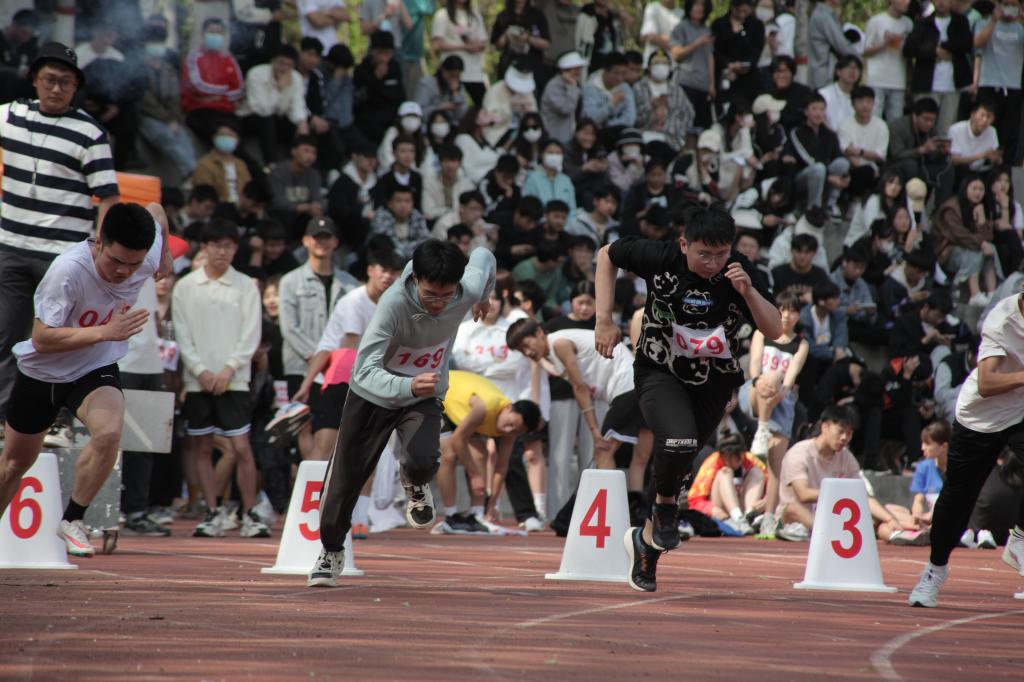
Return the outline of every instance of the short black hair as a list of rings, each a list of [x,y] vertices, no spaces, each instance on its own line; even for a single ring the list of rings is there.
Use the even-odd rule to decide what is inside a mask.
[[[729,433],[721,435],[718,439],[717,445],[720,456],[738,456],[742,457],[747,451],[747,445],[742,435],[738,433]]]
[[[570,208],[566,202],[560,199],[552,199],[545,205],[545,213],[560,212],[569,214]]]
[[[846,68],[852,64],[855,64],[859,69],[863,71],[863,62],[855,55],[849,54],[847,55],[843,55],[838,58],[835,65],[834,70],[835,71]]]
[[[218,25],[226,29],[225,21],[219,17],[208,17],[203,23],[201,28],[205,31],[209,27],[213,25]]]
[[[399,133],[393,140],[391,145],[392,151],[396,151],[401,144],[409,144],[416,148],[416,140],[413,136],[406,133]]]
[[[635,50],[627,50],[624,55],[627,65],[630,64],[639,65],[643,65],[643,55],[639,51]]]
[[[786,290],[776,296],[776,306],[780,311],[785,310],[795,311],[799,313],[804,307],[799,295],[792,291]]]
[[[536,221],[542,218],[544,211],[544,207],[543,202],[537,197],[532,195],[528,195],[521,198],[515,210],[520,215],[524,217],[530,218]]]
[[[242,191],[242,195],[253,201],[261,203],[268,204],[273,200],[273,196],[269,186],[265,178],[255,178],[246,183]]]
[[[521,298],[525,298],[532,304],[532,308],[535,313],[540,311],[544,305],[547,298],[547,295],[543,288],[534,279],[525,279],[517,282],[517,291]]]
[[[301,39],[299,48],[301,52],[311,51],[315,52],[319,55],[322,55],[324,51],[324,45],[317,37],[307,36]]]
[[[539,262],[557,262],[562,254],[561,246],[559,242],[547,239],[542,239],[537,243],[536,250],[536,256]]]
[[[458,200],[460,205],[466,206],[471,202],[477,202],[482,207],[486,207],[486,202],[481,192],[477,190],[469,190],[460,194]]]
[[[819,245],[817,238],[809,234],[799,234],[792,237],[791,242],[791,252],[802,251],[812,251],[817,252]]]
[[[852,412],[844,405],[832,404],[823,409],[819,418],[819,424],[829,423],[833,423],[848,427],[852,429],[856,427],[856,418]]]
[[[873,238],[887,238],[893,235],[893,228],[890,222],[884,218],[880,218],[873,221],[870,226],[870,233]]]
[[[442,161],[447,160],[454,160],[461,161],[463,158],[463,153],[461,149],[453,143],[444,143],[439,149],[437,153],[438,158]],[[411,141],[415,144],[415,140]]]
[[[698,206],[690,206],[683,210],[683,233],[688,243],[701,242],[712,246],[723,245],[732,245],[735,237],[735,223],[731,215],[718,205],[706,208]]]
[[[219,202],[219,196],[217,191],[212,185],[206,184],[201,184],[193,187],[189,195],[188,202],[195,201],[201,203],[211,201],[215,203]]]
[[[538,429],[541,423],[541,411],[537,404],[529,400],[519,400],[511,404],[513,411],[521,416],[525,427],[528,433],[532,433]]]
[[[272,58],[283,57],[290,59],[293,63],[297,64],[299,56],[298,51],[293,46],[286,43],[283,43],[273,50]]]
[[[390,201],[397,193],[406,193],[414,198],[414,190],[412,186],[395,183],[389,188],[387,195],[387,200]]]
[[[406,260],[400,254],[391,249],[368,249],[366,257],[366,266],[377,265],[387,269],[401,272],[405,268]]]
[[[222,218],[211,218],[202,228],[200,234],[200,243],[206,244],[227,239],[237,244],[239,240],[239,235],[237,227],[232,221]]]
[[[279,220],[273,219],[264,219],[256,222],[256,233],[265,241],[287,241],[287,232],[284,226]]]
[[[602,182],[595,187],[592,191],[592,199],[613,197],[618,202],[620,197],[618,188],[608,182]]]
[[[518,174],[520,170],[520,165],[516,156],[511,154],[504,154],[498,158],[498,160],[495,166],[495,170],[499,172],[514,174]]]
[[[693,7],[698,1],[698,0],[685,0],[684,5],[684,18],[691,21],[691,14]],[[709,4],[706,0],[700,0],[705,8],[704,15],[700,21],[701,25],[705,24],[710,13],[708,10]]]
[[[517,350],[521,350],[523,339],[534,336],[541,327],[540,323],[535,320],[526,318],[522,318],[513,322],[509,327],[506,334],[506,343],[510,349]]]
[[[867,264],[869,260],[867,253],[859,246],[850,246],[845,249],[842,255],[842,260],[845,261],[863,264]]]
[[[294,149],[300,146],[307,145],[317,148],[316,138],[311,135],[297,135],[292,140],[290,148]]]
[[[439,284],[456,284],[462,279],[468,261],[458,246],[451,242],[434,239],[428,239],[415,248],[412,259],[413,265],[413,273],[418,280]]]
[[[618,66],[626,66],[628,63],[626,56],[620,52],[615,51],[605,55],[603,66],[604,69],[611,69]]]
[[[864,85],[857,85],[851,91],[851,101],[865,98],[875,100],[875,92],[872,87]]]
[[[149,250],[152,246],[155,239],[156,231],[155,221],[151,214],[139,204],[127,203],[117,203],[110,207],[104,217],[101,232],[101,240],[104,245],[115,243],[119,244],[130,250]]]
[[[773,59],[770,65],[770,71],[774,72],[776,70],[781,66],[785,66],[792,74],[795,74],[797,69],[795,60],[791,57],[787,55],[779,55]]]
[[[949,293],[940,289],[936,289],[931,292],[925,302],[929,308],[939,310],[947,315],[952,311],[953,307],[952,299]]]
[[[915,101],[912,108],[912,114],[919,115],[929,113],[938,115],[939,107],[935,99],[928,97],[924,97]]]
[[[812,287],[812,299],[816,303],[830,299],[840,297],[840,291],[838,286],[830,280],[824,280]]]
[[[813,92],[805,97],[804,104],[804,109],[815,103],[827,104],[826,101],[822,95],[816,92]]]
[[[996,104],[991,97],[985,96],[979,96],[973,103],[970,108],[970,112],[972,113],[980,108],[984,108],[989,112],[994,114],[997,110]]]
[[[597,251],[597,245],[592,237],[585,235],[573,235],[568,242],[567,247],[570,250],[583,246],[584,246],[592,251]]]
[[[446,234],[448,240],[457,240],[466,237],[473,238],[473,231],[466,225],[462,223],[458,223],[453,225],[447,229]]]

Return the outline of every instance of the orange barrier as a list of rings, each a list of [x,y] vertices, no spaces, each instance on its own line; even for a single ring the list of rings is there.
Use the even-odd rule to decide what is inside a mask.
[[[145,205],[151,202],[161,203],[161,182],[159,177],[138,174],[117,172],[117,176],[121,203],[136,203]],[[0,160],[0,177],[3,173],[3,164]],[[98,199],[94,197],[92,203],[98,203]]]

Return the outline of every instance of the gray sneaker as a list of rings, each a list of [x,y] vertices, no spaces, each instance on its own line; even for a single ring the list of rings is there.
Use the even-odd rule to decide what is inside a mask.
[[[319,556],[314,567],[308,576],[307,587],[337,587],[336,579],[341,575],[344,568],[344,550],[332,552],[322,548]]]
[[[405,516],[410,525],[414,528],[424,528],[433,524],[435,517],[432,494],[429,484],[420,486],[403,484],[408,499]]]

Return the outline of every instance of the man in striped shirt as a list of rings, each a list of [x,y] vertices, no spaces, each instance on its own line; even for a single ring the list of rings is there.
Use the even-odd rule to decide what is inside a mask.
[[[0,418],[4,414],[13,382],[15,365],[11,350],[14,344],[28,336],[33,317],[32,296],[52,260],[72,245],[93,236],[94,219],[100,225],[108,208],[118,201],[118,187],[106,131],[90,115],[70,105],[77,90],[84,85],[84,75],[78,66],[75,51],[59,43],[48,43],[41,48],[28,73],[39,99],[18,101],[0,105],[0,143],[3,153],[2,201],[0,205],[0,332]],[[170,262],[165,249],[160,275],[170,271]],[[94,196],[100,199],[98,210],[91,204]]]

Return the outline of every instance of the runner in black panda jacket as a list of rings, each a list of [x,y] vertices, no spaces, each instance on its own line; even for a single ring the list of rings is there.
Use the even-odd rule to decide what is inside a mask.
[[[719,208],[685,207],[679,217],[684,229],[677,243],[625,237],[599,250],[596,277],[597,308],[596,343],[598,351],[610,358],[621,332],[612,319],[614,284],[620,267],[645,279],[648,291],[634,367],[636,393],[644,419],[654,433],[654,473],[657,495],[651,518],[643,528],[631,528],[623,539],[632,563],[629,582],[634,589],[650,592],[656,590],[656,566],[660,553],[678,547],[677,500],[684,475],[690,470],[694,458],[721,419],[733,391],[743,383],[743,371],[738,361],[739,345],[736,335],[744,321],[751,321],[768,339],[776,338],[782,334],[781,318],[769,292],[751,282],[754,268],[745,257],[732,249],[736,229],[731,215]]]

